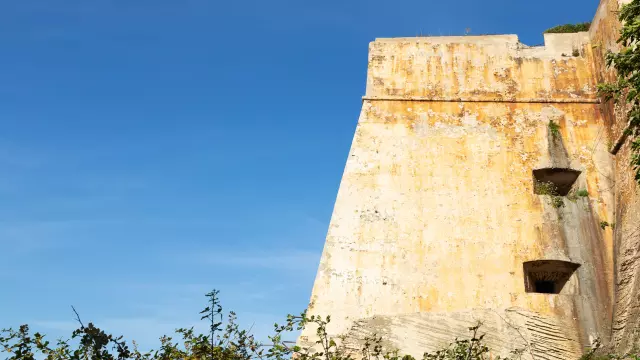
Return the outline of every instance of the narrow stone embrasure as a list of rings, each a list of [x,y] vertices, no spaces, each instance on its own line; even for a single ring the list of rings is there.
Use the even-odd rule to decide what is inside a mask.
[[[558,260],[537,260],[523,263],[525,287],[525,292],[534,293],[560,294],[565,285],[574,273],[580,266],[579,264]]]
[[[533,174],[535,182],[534,191],[536,194],[543,195],[549,195],[566,196],[570,191],[573,185],[581,173],[581,171],[567,168],[544,168],[533,170]]]

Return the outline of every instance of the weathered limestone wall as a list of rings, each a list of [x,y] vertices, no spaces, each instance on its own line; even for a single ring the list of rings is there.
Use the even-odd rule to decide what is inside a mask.
[[[333,335],[347,334],[347,345],[373,331],[389,340],[388,345],[418,356],[467,333],[467,327],[482,319],[494,352],[505,355],[514,348],[526,347],[550,360],[576,358],[596,335],[607,340],[611,323],[613,295],[613,234],[609,228],[603,231],[598,224],[613,217],[613,163],[607,149],[605,124],[596,96],[593,56],[588,33],[545,35],[546,47],[529,48],[519,43],[516,36],[380,39],[371,43],[366,96],[338,194],[309,307],[310,314],[333,315],[328,331]],[[588,198],[563,199],[563,207],[556,210],[548,196],[534,195],[532,170],[563,163],[582,172],[574,188],[589,190]],[[542,259],[570,261],[581,265],[559,295],[525,292],[523,262]],[[551,119],[560,125],[561,138],[554,138],[547,125]],[[313,340],[314,329],[307,329],[299,339],[302,344]]]
[[[634,344],[640,344],[640,190],[633,178],[634,174],[630,166],[630,141],[628,140],[615,156],[615,216],[610,222],[615,222],[615,260],[616,294],[615,298],[612,343],[618,352],[630,351]],[[618,51],[616,41],[619,35],[620,24],[617,18],[619,6],[629,1],[613,0],[602,0],[590,29],[591,42],[594,54],[594,72],[598,82],[615,80],[615,73],[605,68],[604,57],[607,50]],[[609,146],[616,142],[627,124],[623,110],[610,104],[603,104],[603,113],[608,132]]]
[[[577,102],[596,99],[596,84],[592,75],[591,50],[588,44],[588,33],[570,34],[545,34],[545,47],[528,47],[520,44],[516,35],[410,38],[380,39],[371,43],[370,47],[366,99],[452,100],[457,99],[462,101],[475,100],[491,101],[496,100],[544,101],[551,99],[555,101]]]

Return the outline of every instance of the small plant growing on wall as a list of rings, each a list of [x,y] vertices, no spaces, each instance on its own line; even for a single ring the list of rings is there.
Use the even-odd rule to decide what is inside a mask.
[[[539,195],[548,195],[553,196],[557,195],[557,188],[554,183],[550,182],[535,181],[534,184],[534,192]]]
[[[611,225],[606,221],[601,221],[600,224],[601,229],[603,230],[607,229],[605,228]]]
[[[582,189],[581,190],[573,191],[572,191],[565,197],[569,200],[575,203],[578,199],[583,198],[588,196],[588,192],[586,190]]]
[[[550,120],[548,124],[548,126],[549,130],[554,138],[560,136],[560,126],[552,120]]]
[[[564,207],[564,202],[562,197],[560,196],[552,196],[551,199],[551,203],[554,208],[558,209],[562,207]]]

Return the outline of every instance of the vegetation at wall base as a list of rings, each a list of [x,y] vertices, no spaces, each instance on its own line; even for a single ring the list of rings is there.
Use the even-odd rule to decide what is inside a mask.
[[[309,316],[304,312],[297,316],[288,315],[284,325],[275,324],[273,334],[267,343],[261,343],[247,330],[240,329],[235,313],[229,312],[226,322],[217,295],[215,290],[207,294],[208,306],[200,312],[202,321],[206,321],[209,326],[208,334],[197,334],[193,327],[175,329],[175,337],[161,336],[159,349],[145,352],[140,351],[134,341],[130,345],[122,338],[107,333],[91,323],[85,325],[75,311],[78,328],[72,332],[69,340],[60,339],[53,345],[40,333],[32,333],[28,325],[22,325],[17,330],[7,329],[0,330],[0,356],[8,360],[177,360],[284,360],[288,359],[305,360],[415,360],[411,355],[403,355],[396,349],[388,349],[383,346],[384,339],[375,335],[362,339],[360,350],[342,346],[343,338],[332,339],[326,331],[331,317]],[[448,345],[437,351],[424,353],[421,360],[500,360],[530,358],[537,358],[530,348],[515,349],[507,359],[491,355],[491,350],[484,342],[482,323],[469,328],[470,336],[455,339]],[[311,347],[300,347],[282,339],[292,335],[310,325],[316,329],[317,340]],[[597,340],[593,348],[580,359],[585,360],[615,359],[622,360],[640,360],[640,355],[607,355],[603,357],[596,355],[601,346]]]
[[[607,66],[616,70],[617,78],[616,82],[599,84],[598,88],[600,95],[604,97],[606,101],[613,100],[617,105],[626,110],[628,121],[628,126],[624,131],[624,136],[631,136],[631,165],[635,173],[635,181],[640,185],[640,102],[638,96],[640,92],[640,46],[638,42],[640,38],[640,0],[633,0],[620,8],[619,21],[623,24],[618,42],[623,47],[619,53],[608,52],[605,57]],[[623,142],[626,137],[622,137]]]
[[[583,23],[571,24],[567,24],[556,26],[546,30],[544,33],[573,33],[587,31],[589,30],[591,23],[589,22],[585,22]]]

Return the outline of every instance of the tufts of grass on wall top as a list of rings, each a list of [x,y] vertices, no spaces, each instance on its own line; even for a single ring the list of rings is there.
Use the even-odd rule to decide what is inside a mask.
[[[585,23],[571,24],[567,24],[556,26],[546,30],[544,33],[573,33],[587,31],[589,30],[591,23],[589,22],[583,22]]]

